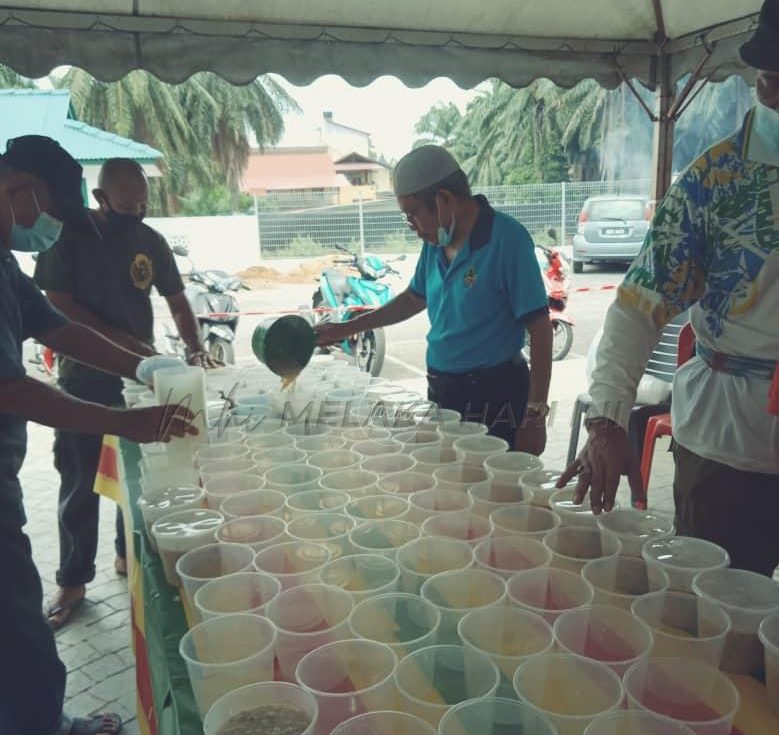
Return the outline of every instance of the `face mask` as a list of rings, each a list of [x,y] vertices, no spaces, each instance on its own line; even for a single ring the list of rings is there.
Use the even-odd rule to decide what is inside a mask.
[[[448,229],[444,228],[440,223],[440,208],[438,213],[439,217],[439,225],[437,229],[437,245],[440,247],[447,247],[451,245],[454,239],[456,224],[456,220],[453,214],[452,217],[451,223]]]
[[[52,217],[47,212],[42,212],[34,191],[32,191],[32,196],[38,211],[38,216],[32,226],[28,228],[17,224],[13,207],[9,205],[12,219],[12,226],[10,235],[11,241],[11,249],[22,252],[35,253],[48,251],[59,240],[63,227],[62,222]]]
[[[106,220],[110,227],[123,230],[131,228],[141,223],[143,219],[143,215],[139,215],[120,213],[110,209],[109,211],[105,212]]]

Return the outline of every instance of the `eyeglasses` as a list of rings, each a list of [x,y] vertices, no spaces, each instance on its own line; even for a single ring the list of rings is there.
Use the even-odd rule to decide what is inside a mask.
[[[419,226],[419,222],[418,215],[414,214],[410,214],[403,212],[401,212],[400,216],[403,222],[407,225],[412,227]]]

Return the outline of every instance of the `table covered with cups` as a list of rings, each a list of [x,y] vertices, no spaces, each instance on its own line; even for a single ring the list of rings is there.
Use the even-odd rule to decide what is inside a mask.
[[[315,358],[291,391],[279,391],[278,379],[262,366],[186,372],[186,391],[199,390],[205,428],[200,437],[140,448],[128,442],[108,442],[103,475],[115,474],[132,529],[131,588],[141,727],[151,735],[279,732],[294,735],[442,734],[629,735],[768,735],[779,731],[779,584],[730,567],[726,551],[708,542],[674,536],[671,520],[653,512],[620,507],[599,517],[572,503],[573,487],[555,488],[561,469],[546,468],[538,458],[511,451],[486,429],[345,363]],[[131,403],[162,399],[132,388]],[[176,376],[160,376],[169,400]]]

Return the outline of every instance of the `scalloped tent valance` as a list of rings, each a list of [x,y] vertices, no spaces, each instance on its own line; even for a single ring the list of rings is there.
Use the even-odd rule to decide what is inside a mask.
[[[103,80],[115,80],[134,69],[145,69],[166,81],[178,83],[197,71],[210,70],[235,83],[246,83],[261,73],[276,72],[295,84],[305,84],[324,74],[337,74],[359,87],[382,75],[395,75],[410,86],[419,86],[436,77],[447,76],[465,88],[494,76],[520,87],[541,76],[568,87],[585,78],[593,78],[608,88],[619,84],[622,74],[654,87],[658,55],[669,55],[674,80],[694,70],[705,51],[713,51],[702,72],[715,80],[742,71],[736,49],[754,27],[761,0],[488,0],[480,3],[445,0],[144,0],[15,0],[12,7],[0,8],[0,61],[27,76],[43,76],[59,65],[76,65]]]

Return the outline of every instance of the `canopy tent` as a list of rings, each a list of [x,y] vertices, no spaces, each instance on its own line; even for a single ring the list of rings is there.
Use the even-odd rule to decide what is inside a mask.
[[[295,84],[305,84],[324,74],[338,74],[354,85],[363,85],[382,75],[394,75],[413,87],[444,75],[468,88],[492,76],[519,87],[541,76],[567,87],[589,77],[612,89],[625,79],[636,79],[658,92],[657,128],[658,192],[663,191],[670,177],[670,153],[673,122],[682,105],[674,103],[675,81],[691,72],[694,79],[721,79],[743,70],[736,50],[754,28],[761,0],[493,0],[472,3],[447,0],[117,0],[13,0],[13,7],[0,7],[0,61],[28,76],[42,76],[58,65],[78,65],[102,80],[116,80],[132,69],[144,68],[166,81],[177,82],[200,70],[214,71],[233,83],[246,83],[261,73],[277,72]]]

